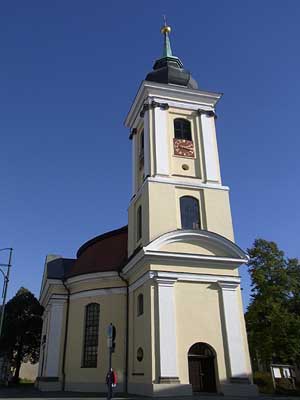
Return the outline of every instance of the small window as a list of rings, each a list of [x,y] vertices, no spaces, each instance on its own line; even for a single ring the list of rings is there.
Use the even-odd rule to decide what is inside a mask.
[[[189,196],[184,196],[180,198],[180,203],[181,223],[182,229],[200,229],[200,223],[199,204],[198,200],[196,198]]]
[[[137,351],[137,360],[140,362],[143,360],[144,354],[143,350],[140,346]]]
[[[96,368],[97,366],[98,345],[99,325],[99,316],[100,308],[99,304],[95,303],[91,303],[86,306],[85,313],[85,325],[84,340],[83,359],[82,366],[86,368]]]
[[[140,154],[143,154],[144,152],[144,130],[141,131],[140,142]]]
[[[176,118],[174,121],[174,133],[175,139],[183,139],[187,140],[192,141],[191,129],[191,125],[189,121],[185,119],[181,118]]]
[[[142,208],[143,207],[139,206],[137,212],[137,241],[139,241],[142,237]]]
[[[137,315],[139,316],[143,314],[144,312],[144,303],[143,294],[139,294],[137,300]]]

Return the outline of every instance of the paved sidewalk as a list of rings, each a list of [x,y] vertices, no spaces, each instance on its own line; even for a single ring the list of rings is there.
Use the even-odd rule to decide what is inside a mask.
[[[233,397],[213,395],[199,395],[201,396],[183,397],[172,397],[172,400],[233,400],[292,400],[300,400],[300,396],[270,396],[248,397],[241,397],[235,396]],[[105,400],[108,398],[102,394],[97,396],[93,395],[93,397],[89,396],[90,397],[78,397],[77,392],[75,396],[53,397],[46,396],[40,397],[16,397],[4,396],[0,395],[0,398],[5,399],[16,400],[22,398],[26,398],[26,400],[38,400],[36,399],[45,400],[65,400],[66,398],[74,400],[89,400],[92,398],[96,398],[100,400]],[[128,400],[148,400],[152,398],[148,397],[119,397],[117,396],[112,398],[115,400],[124,400],[125,398]],[[170,399],[170,397],[155,397],[155,400],[163,400]]]
[[[17,387],[0,387],[0,399],[11,399],[42,400],[65,400],[66,398],[70,400],[88,400],[97,398],[103,400],[107,398],[105,393],[90,393],[68,392],[41,392],[31,385],[24,385]],[[221,396],[212,394],[212,395],[203,394],[203,395],[188,397],[172,397],[172,400],[249,400],[300,400],[300,396],[281,396],[261,395],[257,397]],[[127,396],[116,393],[113,398],[115,400],[148,400],[151,398],[147,397],[128,395]],[[171,398],[161,397],[155,397],[155,400],[165,400]]]

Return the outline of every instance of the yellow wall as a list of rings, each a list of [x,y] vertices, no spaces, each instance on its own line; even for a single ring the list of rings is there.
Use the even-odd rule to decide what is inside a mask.
[[[188,368],[188,361],[187,356],[189,349],[194,343],[201,342],[207,343],[213,347],[217,354],[217,363],[219,380],[224,382],[227,378],[224,356],[224,345],[222,332],[220,315],[219,292],[217,284],[195,283],[187,283],[179,282],[175,284],[176,307],[177,335],[178,367],[179,367],[179,376],[181,383],[189,383]]]
[[[173,265],[151,264],[150,269],[153,271],[171,272],[180,273],[189,273],[209,275],[216,275],[218,276],[223,275],[237,277],[239,274],[237,267],[235,269],[224,266],[219,265],[214,267],[196,266],[180,265],[180,264],[175,266]]]
[[[152,364],[151,355],[151,321],[150,317],[151,313],[151,282],[149,281],[130,293],[130,302],[129,319],[130,323],[129,336],[129,378],[131,382],[139,383],[140,382],[151,382],[152,378],[152,373],[151,368]],[[141,315],[137,315],[137,299],[140,294],[143,294],[144,304],[144,313]],[[137,361],[137,350],[140,346],[143,349],[144,357],[142,361]]]
[[[232,240],[233,233],[228,191],[223,190],[203,188],[199,189],[192,189],[169,183],[158,183],[143,181],[144,170],[140,168],[139,153],[141,132],[144,126],[139,125],[135,139],[136,143],[135,157],[136,167],[136,179],[138,190],[130,205],[128,213],[129,231],[128,251],[129,257],[139,245],[145,246],[152,240],[164,233],[181,228],[179,197],[186,195],[193,196],[199,200],[201,219],[201,229],[206,229],[220,234]],[[167,131],[169,143],[167,157],[170,168],[169,178],[180,181],[182,185],[190,185],[204,183],[204,155],[201,119],[196,111],[171,107],[166,111],[167,115]],[[195,157],[191,158],[175,156],[173,147],[174,129],[174,119],[180,117],[190,121],[194,146]],[[160,144],[155,143],[154,109],[150,109],[145,118],[149,118],[150,169],[150,176],[156,176],[156,154],[155,147]],[[136,213],[139,205],[142,205],[143,217],[143,237],[141,241],[137,241],[136,234]],[[215,132],[212,132],[214,145],[213,150],[216,155],[217,169],[220,170]],[[183,170],[183,164],[189,167],[188,171]],[[216,183],[221,184],[221,177]],[[144,139],[147,140],[147,134]]]
[[[202,143],[200,131],[198,121],[199,117],[196,111],[185,110],[173,108],[168,109],[168,128],[169,146],[170,150],[169,155],[169,164],[171,168],[170,174],[176,176],[191,177],[199,179],[203,182],[203,166]],[[194,144],[194,149],[195,157],[192,158],[177,156],[174,155],[173,143],[174,133],[174,118],[181,118],[186,119],[190,122],[191,126],[192,140]],[[182,165],[185,164],[190,168],[187,170],[183,170]]]
[[[87,382],[101,382],[105,383],[106,375],[108,368],[108,354],[106,330],[110,323],[114,324],[117,332],[116,339],[116,351],[113,355],[113,364],[114,368],[118,374],[119,382],[123,383],[123,374],[125,362],[125,319],[124,317],[126,309],[126,294],[111,294],[113,295],[96,296],[71,300],[70,307],[68,338],[68,344],[66,358],[66,382],[75,382],[80,383]],[[100,303],[100,309],[99,337],[98,348],[98,359],[97,368],[81,368],[82,362],[84,339],[84,329],[85,307],[88,304],[93,302]]]

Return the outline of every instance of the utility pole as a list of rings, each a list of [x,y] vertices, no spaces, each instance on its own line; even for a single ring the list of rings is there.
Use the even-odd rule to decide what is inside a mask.
[[[4,281],[2,295],[3,300],[1,309],[0,326],[0,338],[2,334],[2,332],[6,301],[7,291],[9,280],[10,271],[12,258],[12,253],[13,249],[11,248],[2,248],[4,249],[0,249],[0,251],[9,251],[9,259],[8,264],[0,264],[0,271],[4,277]],[[1,268],[6,268],[6,271],[5,271]]]

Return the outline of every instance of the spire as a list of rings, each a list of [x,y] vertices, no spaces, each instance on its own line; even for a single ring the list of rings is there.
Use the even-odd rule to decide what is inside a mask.
[[[169,34],[171,31],[171,27],[167,25],[166,21],[166,17],[164,15],[164,25],[161,29],[161,32],[164,36],[164,45],[162,58],[169,57],[173,57],[172,52],[170,41]]]
[[[184,69],[183,65],[180,59],[172,54],[172,52],[169,35],[171,31],[171,27],[167,25],[165,16],[164,18],[164,24],[162,28],[161,27],[161,32],[164,36],[164,44],[162,57],[156,60],[153,67],[153,71],[147,74],[146,80],[155,82],[159,83],[172,84],[183,86],[194,89],[198,88],[197,82],[193,79],[188,71]]]

